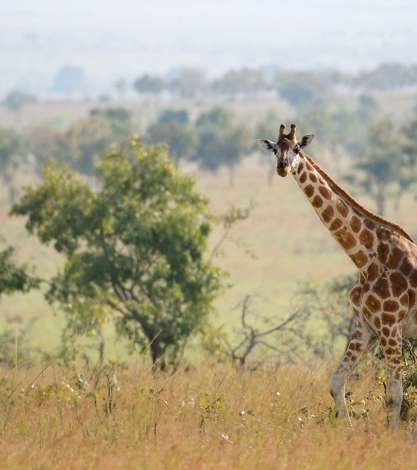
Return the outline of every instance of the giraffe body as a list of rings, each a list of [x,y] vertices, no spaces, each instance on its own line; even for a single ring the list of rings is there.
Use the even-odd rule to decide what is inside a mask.
[[[401,365],[402,341],[403,337],[417,337],[417,247],[406,232],[400,227],[387,221],[363,208],[349,195],[307,155],[303,152],[303,144],[298,144],[295,135],[295,126],[291,125],[291,132],[285,136],[281,125],[279,141],[273,146],[278,159],[277,172],[282,176],[292,173],[297,183],[308,199],[322,222],[357,267],[359,272],[357,283],[350,292],[350,301],[354,314],[354,329],[340,364],[332,375],[331,390],[338,413],[349,418],[345,402],[344,388],[347,377],[351,374],[362,357],[378,342],[384,354],[387,373],[387,404],[389,423],[394,426],[399,423],[402,398]],[[264,141],[269,148],[271,141]]]

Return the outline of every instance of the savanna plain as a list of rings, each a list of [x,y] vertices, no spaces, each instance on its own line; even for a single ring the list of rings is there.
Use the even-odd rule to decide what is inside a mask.
[[[256,368],[238,369],[227,363],[221,364],[200,355],[197,345],[191,343],[185,364],[172,373],[152,372],[151,365],[140,357],[127,356],[127,346],[108,326],[108,364],[99,370],[87,362],[64,367],[58,361],[50,360],[41,367],[28,367],[19,361],[20,344],[16,341],[16,367],[0,369],[0,467],[43,469],[65,468],[222,469],[248,468],[283,469],[413,468],[417,466],[417,443],[411,421],[395,432],[387,430],[381,364],[373,357],[364,362],[349,383],[348,403],[353,419],[353,429],[335,419],[333,405],[328,389],[333,362],[276,366],[266,363]],[[232,207],[251,207],[250,216],[233,227],[217,256],[217,263],[229,273],[228,285],[216,301],[216,323],[233,332],[239,320],[239,304],[246,295],[253,296],[255,309],[270,318],[283,318],[291,312],[292,300],[298,286],[307,281],[320,284],[334,277],[353,273],[354,267],[319,221],[291,178],[281,179],[276,175],[268,185],[271,156],[259,153],[247,158],[238,166],[233,186],[225,169],[214,175],[200,172],[186,163],[184,171],[195,174],[198,187],[209,199],[212,212],[219,216]],[[2,320],[13,317],[17,323],[36,319],[27,337],[33,347],[53,351],[59,343],[64,319],[45,302],[40,291],[24,295],[12,295],[1,300]],[[3,239],[17,247],[19,260],[32,263],[45,275],[54,273],[62,261],[53,249],[41,245],[26,233],[23,220],[11,216],[3,193],[0,215]],[[409,215],[414,213],[415,201],[407,195],[397,212],[390,205],[387,216],[413,234],[417,233],[417,221]],[[337,170],[337,164],[327,153],[325,162],[312,146],[311,154],[321,163]],[[39,104],[33,112],[48,119],[54,111]],[[212,234],[211,243],[214,247],[223,233],[220,225]],[[85,112],[71,105],[67,114],[55,110],[58,116]],[[31,175],[21,175],[22,184],[33,182]],[[364,205],[373,204],[362,197]]]

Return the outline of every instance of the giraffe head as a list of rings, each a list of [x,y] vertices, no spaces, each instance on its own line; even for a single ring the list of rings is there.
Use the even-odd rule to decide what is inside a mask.
[[[290,132],[286,134],[284,133],[285,125],[281,124],[277,142],[274,142],[268,139],[258,139],[262,142],[266,149],[272,151],[277,158],[277,173],[283,177],[287,176],[291,170],[295,169],[298,162],[300,149],[301,150],[311,143],[314,137],[314,134],[304,135],[300,143],[297,142],[296,132],[296,128],[295,124],[291,124]]]

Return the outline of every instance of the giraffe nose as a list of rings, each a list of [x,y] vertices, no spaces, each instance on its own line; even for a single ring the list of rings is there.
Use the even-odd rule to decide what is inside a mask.
[[[283,177],[287,176],[289,172],[289,166],[287,162],[283,161],[279,161],[277,165],[277,174]]]

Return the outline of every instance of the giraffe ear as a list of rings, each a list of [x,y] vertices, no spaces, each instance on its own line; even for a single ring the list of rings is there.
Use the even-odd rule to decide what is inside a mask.
[[[274,150],[275,142],[272,141],[268,139],[257,139],[257,142],[260,142],[264,147],[266,149],[270,151]]]
[[[304,148],[308,146],[312,141],[314,138],[314,134],[309,134],[304,136],[303,136],[300,144],[300,148]]]

